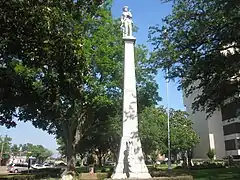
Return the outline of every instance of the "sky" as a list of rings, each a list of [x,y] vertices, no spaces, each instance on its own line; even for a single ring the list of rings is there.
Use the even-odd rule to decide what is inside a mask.
[[[114,0],[112,11],[113,17],[117,18],[121,16],[123,6],[127,5],[131,10],[133,17],[134,24],[139,28],[137,33],[134,34],[137,40],[137,43],[146,45],[149,48],[150,52],[153,48],[148,41],[148,31],[149,27],[157,24],[161,25],[164,17],[171,13],[172,5],[169,3],[163,4],[158,0]],[[57,147],[56,141],[53,135],[50,135],[43,131],[39,129],[34,128],[31,123],[18,122],[16,128],[7,129],[0,126],[0,135],[6,135],[10,136],[13,140],[12,141],[13,144],[26,144],[24,143],[40,144],[57,154]],[[170,108],[185,110],[184,109],[181,91],[177,91],[177,84],[170,81],[168,91],[169,95],[168,102]],[[164,78],[164,74],[161,72],[159,72],[156,78],[157,82],[159,86],[159,95],[164,99],[158,104],[166,106],[167,104],[167,99],[166,82]]]

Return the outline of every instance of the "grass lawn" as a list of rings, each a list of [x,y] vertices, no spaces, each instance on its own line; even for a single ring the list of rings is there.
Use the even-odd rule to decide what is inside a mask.
[[[174,169],[174,166],[171,174],[178,175],[192,175],[194,178],[194,180],[240,180],[240,168],[224,168],[206,169],[192,170]],[[161,165],[157,168],[160,170],[164,172],[167,172],[167,165]],[[151,168],[150,166],[149,170]]]
[[[192,175],[194,178],[194,180],[240,180],[240,168],[218,168],[214,169],[206,169],[192,170],[174,169],[172,170],[172,174],[177,175]],[[105,172],[111,172],[111,167],[103,167],[99,168],[96,168],[96,172],[101,172],[103,168],[104,170],[105,168]],[[80,167],[82,168],[77,168],[79,173],[84,172],[84,171],[87,172],[87,168],[85,167]],[[164,167],[161,166],[159,169],[160,171],[165,172],[167,172],[167,165],[166,168],[163,164]],[[149,165],[149,169],[151,172],[151,168]],[[164,174],[166,173],[162,173]]]
[[[240,168],[220,168],[218,169],[212,169],[196,170],[192,170],[187,173],[191,175],[194,177],[194,180],[240,180]]]
[[[240,180],[240,168],[220,168],[216,169],[210,169],[192,170],[175,169],[174,168],[170,174],[175,175],[192,175],[194,179],[195,180]],[[110,167],[103,167],[101,168],[96,168],[97,173],[101,173],[99,172],[103,170],[101,169],[105,169],[105,172],[111,172]],[[78,167],[78,172],[80,173],[87,172],[87,168],[82,167]],[[157,170],[162,172],[162,174],[168,174],[167,170],[165,169],[160,169],[162,170]],[[7,179],[10,179],[14,177],[13,175],[9,175],[8,177],[7,175]],[[4,177],[6,178],[6,176],[2,175],[0,175],[0,179]],[[19,175],[22,176],[27,176],[25,175]],[[89,173],[84,173],[87,174]],[[52,180],[55,178],[51,179]]]

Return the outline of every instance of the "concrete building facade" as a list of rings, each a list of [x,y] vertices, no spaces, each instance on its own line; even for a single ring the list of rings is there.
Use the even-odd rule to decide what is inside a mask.
[[[194,151],[194,158],[201,159],[207,159],[207,153],[210,149],[214,149],[216,153],[216,158],[221,159],[230,155],[236,158],[240,158],[240,103],[233,102],[231,103],[226,101],[226,105],[220,109],[214,112],[210,118],[206,120],[207,114],[203,111],[199,111],[193,112],[192,108],[192,104],[197,94],[202,93],[200,92],[196,92],[189,96],[188,97],[184,96],[183,101],[184,99],[184,104],[191,120],[192,120],[193,124],[193,128],[200,137],[200,143],[196,147]]]
[[[215,149],[216,154],[216,158],[222,158],[226,156],[225,149],[224,139],[223,126],[221,118],[221,112],[219,111],[214,112],[214,114],[207,120],[206,121],[207,113],[203,111],[199,111],[193,112],[192,108],[192,104],[194,100],[194,99],[199,92],[194,93],[188,96],[187,98],[185,95],[183,99],[186,110],[189,115],[190,120],[192,120],[193,124],[193,128],[199,136],[200,138],[200,143],[195,147],[194,152],[194,158],[199,159],[207,159],[207,152],[211,149]]]

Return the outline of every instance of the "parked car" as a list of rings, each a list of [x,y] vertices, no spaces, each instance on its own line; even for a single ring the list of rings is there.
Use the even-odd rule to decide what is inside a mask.
[[[54,164],[53,164],[46,163],[42,165],[44,169],[45,168],[49,168],[53,167]]]
[[[7,171],[13,173],[18,173],[23,171],[27,171],[28,169],[28,164],[26,163],[21,163],[23,164],[18,163],[14,164],[16,163],[12,163],[7,166]]]
[[[33,167],[31,168],[36,169],[41,169],[43,166],[40,164],[35,164],[31,166]]]
[[[67,167],[66,163],[62,162],[57,164],[54,166],[57,168],[66,168]]]
[[[111,161],[107,161],[106,160],[105,165],[110,166],[115,166],[117,164],[115,162]]]
[[[50,168],[54,167],[50,164],[44,163],[46,164],[38,164],[32,165],[32,168],[35,169],[42,169],[46,168]]]

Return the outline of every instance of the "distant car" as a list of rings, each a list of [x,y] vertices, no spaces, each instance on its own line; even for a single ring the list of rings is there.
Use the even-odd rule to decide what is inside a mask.
[[[53,167],[53,164],[51,164],[45,163],[47,164],[43,164],[42,167],[45,168],[49,168]]]
[[[38,164],[32,165],[33,170],[34,169],[39,169],[50,168],[54,167],[51,165],[46,163],[44,164]]]
[[[43,168],[43,165],[39,164],[36,164],[32,165],[32,168],[35,169],[39,169]]]
[[[14,164],[16,163],[12,163],[7,166],[7,171],[11,173],[18,173],[23,171],[27,171],[28,169],[28,164],[27,163],[23,163],[23,164],[18,163]]]
[[[105,165],[110,166],[115,166],[117,164],[115,162],[111,161],[107,161],[106,160]]]
[[[66,168],[68,166],[63,162],[59,163],[54,166],[57,168]]]

